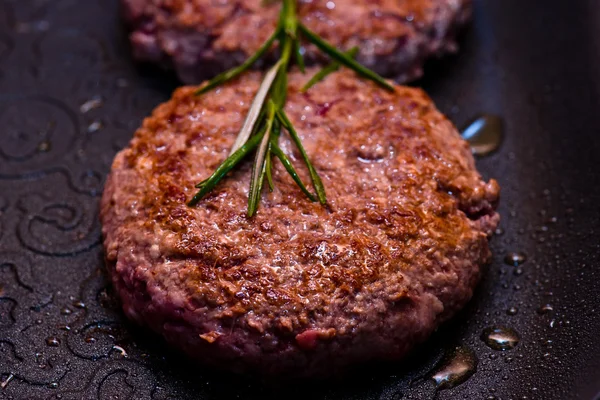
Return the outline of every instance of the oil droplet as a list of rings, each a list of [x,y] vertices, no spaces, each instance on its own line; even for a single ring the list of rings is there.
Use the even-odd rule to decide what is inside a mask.
[[[450,389],[464,382],[476,372],[477,363],[478,361],[474,352],[470,349],[466,347],[458,347],[450,354],[443,359],[440,366],[432,376],[431,378],[435,382],[437,389]]]
[[[472,153],[478,156],[485,156],[490,154],[497,150],[502,142],[503,132],[504,129],[502,120],[499,116],[487,114],[484,114],[473,121],[462,131],[461,136],[468,142],[471,147]]]
[[[73,304],[74,307],[81,309],[85,309],[86,307],[85,303],[81,301],[74,301]]]
[[[87,128],[87,132],[90,133],[94,133],[98,131],[103,128],[103,123],[99,121],[93,121]]]
[[[44,140],[38,144],[37,149],[38,151],[43,153],[47,152],[51,150],[51,144],[48,140]]]
[[[503,350],[501,351],[512,349],[519,343],[520,338],[516,331],[511,328],[503,327],[488,327],[482,332],[481,339],[487,345],[491,348],[495,350]]]
[[[527,259],[525,254],[518,252],[510,252],[505,255],[504,259],[504,263],[507,265],[515,266],[515,267],[520,265],[524,263]]]
[[[70,315],[72,312],[72,310],[67,307],[63,307],[65,308],[61,309],[60,313],[63,315]]]
[[[86,337],[85,340],[86,343],[92,343],[96,342],[96,338],[92,337]]]
[[[549,313],[553,311],[553,306],[549,304],[545,304],[537,310],[538,314],[545,314]]]
[[[5,389],[14,377],[14,376],[12,373],[8,375],[8,376],[4,381],[0,382],[0,389]]]
[[[103,103],[101,97],[97,96],[87,101],[80,106],[80,111],[83,115],[84,114],[94,109],[101,107]]]
[[[507,315],[512,316],[516,315],[518,313],[518,309],[514,307],[511,307],[506,311]]]
[[[49,337],[47,338],[46,339],[46,344],[49,346],[54,347],[58,347],[60,344],[60,339],[56,337]]]
[[[57,382],[52,382],[47,385],[49,389],[55,389],[59,387],[57,386],[59,386]]]
[[[123,347],[115,345],[111,348],[114,350],[119,353],[122,357],[127,357],[127,353]]]

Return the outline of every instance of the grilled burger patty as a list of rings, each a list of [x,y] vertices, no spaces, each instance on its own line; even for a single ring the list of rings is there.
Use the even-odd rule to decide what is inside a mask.
[[[163,335],[174,346],[207,364],[237,371],[254,371],[267,374],[323,375],[345,366],[371,360],[398,360],[468,302],[480,274],[480,267],[490,256],[487,238],[500,220],[495,208],[500,190],[495,180],[484,182],[476,170],[468,145],[422,90],[399,86],[392,94],[346,70],[329,76],[306,94],[298,93],[307,76],[291,72],[287,111],[323,181],[329,201],[327,208],[308,200],[277,160],[274,164],[273,177],[276,187],[272,193],[265,188],[257,215],[250,219],[245,216],[251,168],[250,160],[223,181],[193,209],[185,204],[195,192],[194,184],[206,178],[226,158],[261,79],[259,72],[251,73],[205,96],[194,96],[195,87],[179,88],[170,100],[156,108],[139,129],[128,147],[117,155],[106,184],[101,207],[105,252],[110,274],[128,317]],[[285,133],[280,145],[296,165],[304,182],[311,182],[296,149]]]
[[[276,1],[265,7],[262,0],[122,0],[126,18],[132,31],[130,37],[135,57],[140,60],[153,62],[173,67],[184,82],[195,83],[238,65],[255,52],[274,30],[278,19],[280,2]],[[308,27],[339,48],[346,50],[359,45],[358,61],[381,74],[401,82],[420,77],[422,66],[426,58],[457,50],[454,38],[457,29],[470,18],[471,0],[299,0],[299,16]],[[323,61],[322,56],[313,46],[307,46],[306,57],[309,63]]]

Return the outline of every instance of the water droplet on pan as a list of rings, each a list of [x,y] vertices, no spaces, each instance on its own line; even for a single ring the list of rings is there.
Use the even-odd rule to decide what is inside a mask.
[[[127,357],[128,355],[124,348],[120,346],[116,345],[115,344],[112,348],[112,350],[116,351],[119,355],[123,357]]]
[[[85,309],[86,307],[85,303],[81,301],[74,301],[73,304],[74,307],[81,309]]]
[[[14,376],[11,372],[4,381],[0,382],[0,389],[5,389],[14,377]]]
[[[518,313],[518,309],[514,307],[510,307],[506,312],[509,316],[513,316],[517,314]]]
[[[545,314],[549,313],[553,311],[553,306],[549,304],[546,304],[542,306],[537,310],[538,314]]]
[[[485,156],[490,154],[497,150],[502,142],[503,132],[504,129],[502,119],[499,117],[494,115],[484,114],[473,121],[462,131],[461,135],[469,144],[473,153],[478,156]]]
[[[84,114],[94,109],[98,108],[102,106],[103,102],[101,97],[95,97],[87,101],[80,106],[80,111],[83,115]]]
[[[517,332],[511,328],[503,327],[490,327],[485,329],[482,333],[481,338],[487,346],[495,350],[501,350],[501,351],[513,349],[519,342],[520,338]]]
[[[54,347],[58,347],[60,344],[60,339],[56,337],[47,337],[45,341],[48,346]]]
[[[440,365],[430,378],[435,382],[437,389],[450,389],[464,382],[475,373],[478,361],[474,352],[470,349],[466,347],[459,347],[443,359]]]
[[[50,151],[52,146],[51,145],[50,141],[46,140],[43,141],[38,144],[37,150],[43,153],[48,152]]]
[[[93,133],[97,132],[103,128],[103,123],[99,121],[93,121],[87,128],[87,132],[89,133]]]
[[[515,266],[515,267],[520,265],[524,263],[527,259],[525,254],[518,252],[510,252],[505,255],[504,259],[504,263],[507,265]]]

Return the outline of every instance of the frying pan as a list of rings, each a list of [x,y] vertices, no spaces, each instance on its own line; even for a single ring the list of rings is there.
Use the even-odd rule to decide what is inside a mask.
[[[98,198],[115,152],[125,146],[144,116],[168,97],[178,82],[168,73],[134,66],[119,18],[117,0],[0,0],[0,399],[302,399],[592,399],[600,389],[600,293],[597,285],[600,280],[600,175],[596,164],[600,155],[600,4],[594,0],[565,1],[475,0],[474,22],[462,36],[460,53],[428,64],[425,78],[418,83],[432,96],[441,110],[460,127],[483,112],[502,116],[506,135],[498,152],[477,161],[484,177],[496,177],[502,186],[501,229],[490,243],[494,256],[470,305],[402,363],[360,369],[343,378],[322,382],[269,384],[252,379],[204,370],[169,350],[160,339],[125,322],[104,273],[98,216]],[[459,345],[472,349],[478,360],[476,373],[455,388],[437,391],[429,377],[441,359]],[[513,350],[493,351],[480,339],[484,328],[503,325],[517,331],[521,340]],[[518,267],[503,262],[507,252],[523,253],[527,261]]]

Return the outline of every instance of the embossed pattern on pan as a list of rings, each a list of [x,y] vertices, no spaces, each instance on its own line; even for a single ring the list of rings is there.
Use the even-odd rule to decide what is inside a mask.
[[[502,0],[475,1],[474,27],[464,38],[460,55],[433,65],[422,85],[438,105],[459,127],[481,112],[499,113],[506,119],[507,137],[499,152],[477,163],[484,176],[498,177],[503,190],[501,234],[491,240],[494,257],[472,302],[456,321],[445,327],[405,365],[380,366],[360,371],[345,380],[276,389],[243,379],[199,369],[169,350],[160,339],[127,324],[105,277],[97,218],[100,189],[115,153],[126,146],[141,119],[170,96],[175,80],[157,71],[136,70],[120,23],[117,0],[65,0],[43,1],[0,0],[0,295],[0,399],[106,399],[113,398],[206,400],[292,398],[382,400],[410,398],[434,399],[433,383],[416,378],[427,374],[445,351],[462,344],[472,348],[479,360],[476,373],[457,388],[440,391],[437,398],[539,398],[548,399],[591,398],[600,381],[597,284],[599,255],[598,240],[600,187],[594,165],[600,150],[598,106],[600,58],[594,28],[599,9],[595,1],[566,2],[558,0],[543,3]],[[479,339],[485,327],[506,325],[520,333],[520,344],[513,349],[498,353]],[[508,252],[525,252],[528,260],[517,268],[502,262]]]

